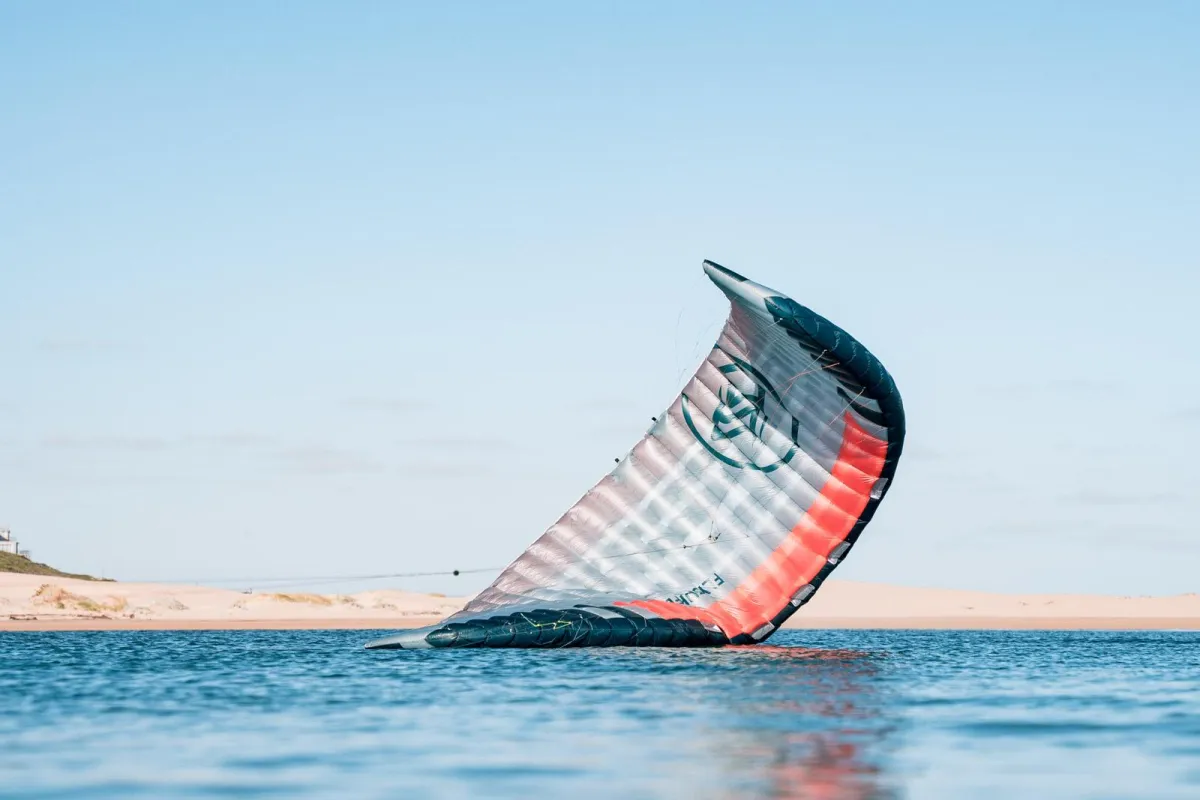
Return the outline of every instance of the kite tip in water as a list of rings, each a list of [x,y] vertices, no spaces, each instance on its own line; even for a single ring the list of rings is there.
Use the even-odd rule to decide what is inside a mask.
[[[365,649],[427,649],[431,647],[426,640],[426,636],[432,628],[426,627],[417,629],[406,630],[393,635],[370,641],[365,644]]]

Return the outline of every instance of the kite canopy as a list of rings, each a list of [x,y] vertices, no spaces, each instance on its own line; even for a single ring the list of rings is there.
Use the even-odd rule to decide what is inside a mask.
[[[901,453],[905,430],[903,406],[894,381],[877,358],[845,331],[791,299],[708,260],[703,270],[731,301],[731,313],[715,345],[682,392],[629,454],[461,611],[433,626],[404,632],[367,644],[371,648],[632,646],[708,646],[761,642],[809,599],[856,542],[887,491]]]

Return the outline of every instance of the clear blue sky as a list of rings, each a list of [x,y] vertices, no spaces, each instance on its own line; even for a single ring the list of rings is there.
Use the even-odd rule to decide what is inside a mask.
[[[930,586],[1132,594],[1200,591],[1200,357],[1200,3],[635,4],[163,3],[7,2],[0,17],[0,517],[38,557],[62,567],[136,579],[353,574],[499,566],[511,560],[633,444],[709,347],[727,306],[699,269],[708,257],[792,296],[852,331],[890,367],[906,399],[910,438],[892,493],[838,577]],[[469,591],[490,576],[408,582],[410,588]]]

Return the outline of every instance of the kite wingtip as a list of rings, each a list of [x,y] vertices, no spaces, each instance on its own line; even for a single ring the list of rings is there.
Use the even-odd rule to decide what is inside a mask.
[[[707,276],[730,298],[739,298],[760,311],[766,314],[765,298],[780,294],[775,291],[759,284],[732,270],[706,258],[703,262],[703,268]]]
[[[717,275],[739,282],[744,282],[748,280],[745,277],[726,267],[712,260],[706,259],[702,263],[702,267],[706,273],[715,280]]]
[[[434,628],[426,627],[405,631],[389,636],[367,642],[364,646],[365,649],[403,649],[407,650],[418,649],[428,649],[430,646],[425,638],[429,631]]]

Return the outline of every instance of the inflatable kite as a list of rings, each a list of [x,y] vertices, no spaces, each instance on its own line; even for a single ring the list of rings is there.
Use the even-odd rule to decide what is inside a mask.
[[[403,632],[367,644],[369,648],[648,646],[667,647],[745,644],[763,641],[812,596],[856,542],[889,488],[903,445],[906,419],[894,380],[875,356],[845,331],[791,299],[707,260],[703,270],[731,301],[731,312],[716,344],[674,402],[623,460],[462,610],[437,625]]]

